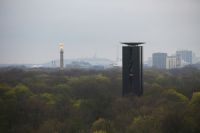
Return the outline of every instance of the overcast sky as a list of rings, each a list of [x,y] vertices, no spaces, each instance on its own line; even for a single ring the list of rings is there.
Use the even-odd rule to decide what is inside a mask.
[[[59,42],[64,42],[65,46],[65,58],[91,57],[96,54],[96,56],[115,60],[116,56],[117,47],[121,41],[143,41],[147,43],[144,46],[144,58],[150,57],[153,52],[167,52],[172,55],[177,50],[187,49],[192,50],[200,57],[200,0],[0,0],[0,63],[44,63],[59,58]]]

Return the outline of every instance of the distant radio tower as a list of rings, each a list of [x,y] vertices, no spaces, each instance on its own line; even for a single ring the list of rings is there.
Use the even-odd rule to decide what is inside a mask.
[[[60,49],[60,69],[64,69],[64,43],[60,43],[59,45]]]

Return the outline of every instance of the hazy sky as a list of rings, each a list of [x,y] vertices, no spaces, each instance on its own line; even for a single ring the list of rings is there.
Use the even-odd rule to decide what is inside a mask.
[[[187,49],[192,50],[200,57],[200,0],[0,0],[0,63],[43,63],[59,58],[59,53],[58,42],[64,42],[65,46],[65,58],[90,57],[97,55],[97,57],[102,57],[112,59],[116,59],[117,47],[120,41],[143,41],[147,43],[144,46],[144,53],[145,59],[151,56],[152,52],[167,52],[172,55],[177,50]]]

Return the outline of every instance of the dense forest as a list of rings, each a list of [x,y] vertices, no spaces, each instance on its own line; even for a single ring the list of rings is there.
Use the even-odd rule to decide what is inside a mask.
[[[63,71],[52,69],[22,69],[0,68],[0,133],[200,133],[200,70],[190,67],[181,69],[167,70],[144,69],[144,96],[138,97],[133,95],[121,97],[122,87],[121,69],[111,69],[99,71],[91,70],[63,70]]]

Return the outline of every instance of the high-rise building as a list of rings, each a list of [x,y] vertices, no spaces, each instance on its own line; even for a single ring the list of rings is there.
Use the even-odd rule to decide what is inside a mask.
[[[166,69],[172,69],[177,68],[177,57],[175,56],[167,56],[166,61]]]
[[[123,96],[132,94],[135,95],[139,96],[143,94],[143,50],[142,46],[137,46],[140,44],[144,44],[142,43],[134,43],[130,42],[132,43],[123,43],[121,44],[125,44],[128,46],[123,46],[123,50],[122,52],[123,58],[122,56],[123,68],[123,88],[122,92]]]
[[[189,63],[187,64],[192,64],[193,57],[192,59],[193,55],[192,51],[188,50],[182,50],[180,51],[176,51],[176,56],[184,62]]]
[[[153,53],[152,57],[153,65],[154,68],[162,69],[166,69],[166,65],[167,53]]]
[[[60,50],[60,69],[64,69],[64,44],[62,43],[59,44]]]

